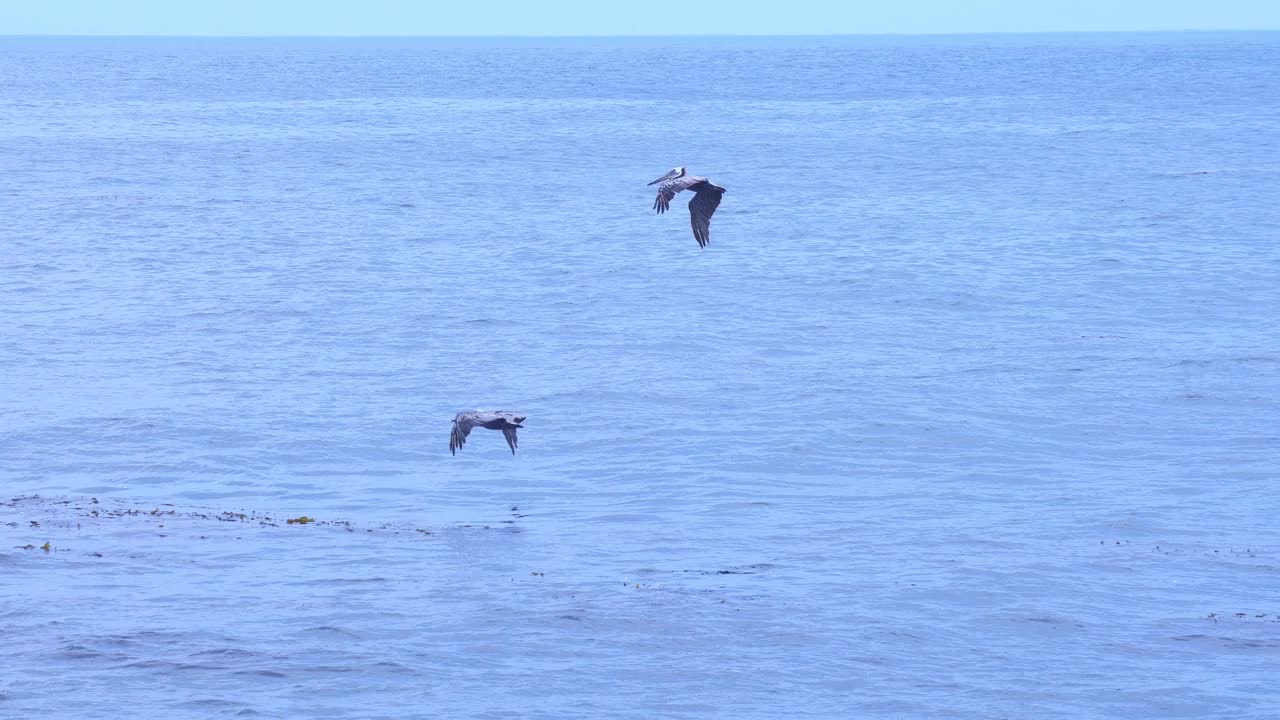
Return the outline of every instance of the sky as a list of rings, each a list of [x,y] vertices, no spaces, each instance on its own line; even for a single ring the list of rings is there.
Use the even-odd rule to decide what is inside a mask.
[[[0,35],[417,35],[422,36],[555,35],[668,35],[709,34],[766,35],[1177,30],[1280,30],[1280,0],[684,0],[680,3],[658,0],[195,0],[0,0]]]

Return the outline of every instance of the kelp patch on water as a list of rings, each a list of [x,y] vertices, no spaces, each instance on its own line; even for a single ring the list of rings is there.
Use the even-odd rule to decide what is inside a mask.
[[[4,531],[10,549],[48,553],[74,552],[95,557],[104,557],[94,540],[99,533],[119,536],[119,530],[146,532],[157,538],[165,538],[173,534],[184,534],[198,540],[206,540],[216,533],[223,536],[228,529],[267,531],[277,528],[306,528],[308,532],[338,532],[413,536],[421,538],[434,536],[439,530],[403,522],[360,523],[345,519],[325,519],[304,514],[288,516],[248,509],[227,510],[199,507],[180,507],[172,504],[136,505],[127,501],[94,497],[50,498],[38,495],[25,495],[0,500],[0,531]],[[518,530],[513,519],[490,524],[463,524],[461,528]],[[512,518],[523,517],[513,511]],[[270,540],[259,535],[257,540]]]

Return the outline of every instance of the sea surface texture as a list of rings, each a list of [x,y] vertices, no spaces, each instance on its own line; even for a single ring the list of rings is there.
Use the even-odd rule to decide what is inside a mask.
[[[1280,34],[1156,34],[824,39],[464,40],[0,39],[0,716],[7,718],[900,718],[1280,718]],[[659,217],[648,182],[678,164],[727,188],[704,251],[693,241],[682,195]],[[514,457],[498,432],[478,429],[455,458],[447,450],[452,415],[474,407],[527,413]]]

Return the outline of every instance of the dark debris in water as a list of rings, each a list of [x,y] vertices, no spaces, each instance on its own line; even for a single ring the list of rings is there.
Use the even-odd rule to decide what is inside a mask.
[[[1273,623],[1280,623],[1280,613],[1236,612],[1232,613],[1208,613],[1205,619],[1217,623],[1221,621],[1256,623],[1262,622]]]
[[[1185,543],[1168,544],[1164,543],[1148,544],[1136,544],[1129,540],[1103,539],[1097,542],[1101,546],[1127,553],[1138,552],[1159,555],[1197,555],[1254,559],[1264,559],[1276,557],[1280,550],[1274,547],[1267,547],[1246,545],[1236,546],[1214,547],[1198,543],[1189,544]]]
[[[750,575],[759,573],[773,568],[773,565],[766,563],[760,563],[751,565],[728,569],[708,570],[703,569],[697,570],[688,569],[681,571],[684,573],[694,573],[704,575]]]
[[[228,524],[261,528],[278,528],[297,525],[312,528],[329,528],[349,532],[361,531],[371,534],[401,535],[424,538],[433,537],[439,530],[420,527],[414,523],[382,522],[362,526],[347,520],[320,520],[308,515],[281,517],[250,510],[221,510],[194,507],[185,509],[168,504],[133,507],[122,501],[101,501],[97,498],[51,499],[36,494],[0,499],[0,509],[9,515],[18,517],[0,524],[15,531],[36,530],[53,535],[63,529],[81,533],[114,522],[135,522],[157,530],[155,537],[166,538],[175,529],[186,529],[192,537],[207,540],[211,535],[202,523],[212,526]],[[54,545],[52,540],[19,538],[12,548],[29,551],[64,552],[68,547]],[[451,527],[519,532],[514,520],[504,520],[489,524],[459,524]],[[83,555],[101,558],[104,553],[89,551]],[[247,540],[248,536],[236,535],[235,540]]]

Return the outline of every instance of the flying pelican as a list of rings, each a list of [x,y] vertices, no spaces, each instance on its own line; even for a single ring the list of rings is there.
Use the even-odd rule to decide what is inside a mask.
[[[471,430],[476,427],[502,431],[514,456],[518,444],[517,429],[527,417],[510,411],[466,411],[457,414],[453,421],[450,443],[450,455],[455,455],[457,450],[463,446]]]
[[[686,189],[693,190],[695,194],[688,204],[691,224],[694,236],[700,247],[705,248],[709,241],[709,224],[712,216],[717,208],[726,189],[710,182],[707,178],[687,175],[684,167],[676,167],[665,175],[649,183],[650,186],[660,183],[653,207],[660,214],[666,211],[672,198],[678,193]]]

